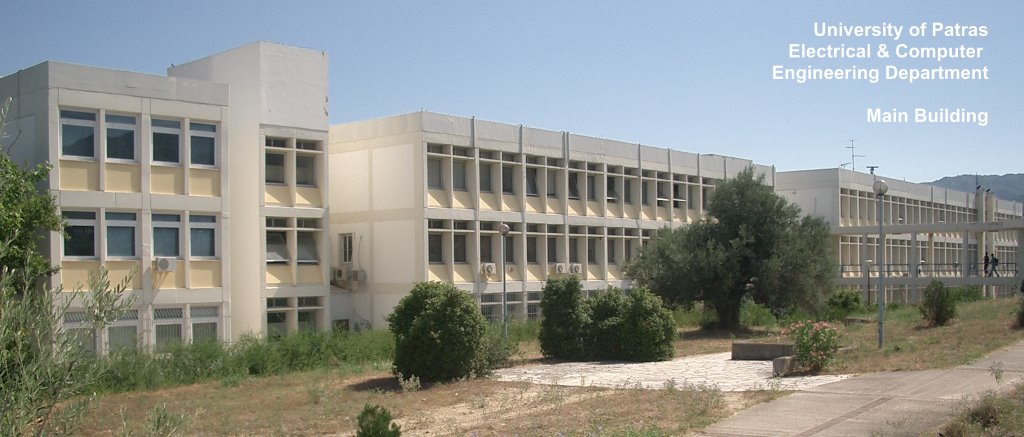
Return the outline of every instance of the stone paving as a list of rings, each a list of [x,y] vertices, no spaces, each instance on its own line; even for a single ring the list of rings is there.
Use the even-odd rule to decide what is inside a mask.
[[[723,391],[742,391],[766,389],[802,390],[848,378],[853,375],[801,376],[780,378],[772,377],[772,361],[732,361],[730,352],[684,357],[669,361],[644,363],[598,362],[576,362],[522,366],[497,370],[494,377],[502,381],[521,381],[539,384],[577,386],[617,387],[659,389],[674,386],[678,388],[689,387],[715,387]]]

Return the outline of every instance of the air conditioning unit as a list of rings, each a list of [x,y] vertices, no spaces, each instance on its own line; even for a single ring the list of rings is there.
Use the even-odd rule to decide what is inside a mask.
[[[349,271],[348,280],[356,282],[360,282],[365,281],[366,276],[365,271],[356,269]]]
[[[550,272],[553,274],[563,274],[568,273],[568,265],[564,263],[550,263]]]
[[[483,263],[481,266],[481,273],[485,274],[486,275],[492,275],[496,274],[497,270],[495,263]]]
[[[344,281],[348,279],[348,270],[341,268],[334,268],[332,276],[334,281]]]
[[[575,274],[582,274],[583,270],[582,268],[582,264],[578,263],[573,263],[569,265],[569,267],[570,273]]]
[[[171,272],[175,271],[176,264],[176,260],[172,258],[157,258],[155,261],[154,271],[159,272]]]

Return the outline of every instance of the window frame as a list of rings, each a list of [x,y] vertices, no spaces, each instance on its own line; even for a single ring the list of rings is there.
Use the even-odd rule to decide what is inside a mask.
[[[153,310],[153,349],[158,353],[165,353],[169,351],[169,348],[175,345],[172,343],[161,345],[160,339],[158,335],[161,326],[178,326],[178,344],[184,344],[186,340],[185,337],[185,331],[184,308],[180,307],[155,307]],[[172,313],[177,310],[177,315]],[[166,316],[161,315],[162,312]]]
[[[503,195],[516,195],[515,178],[515,167],[512,165],[501,165],[501,191]],[[505,181],[507,177],[508,181]]]
[[[353,246],[354,242],[353,233],[343,233],[339,235],[339,246],[340,250],[339,259],[341,263],[353,263],[354,248]]]
[[[73,109],[60,109],[58,114],[60,127],[60,157],[81,160],[97,160],[98,124],[98,111],[93,110]],[[91,154],[86,155],[66,153],[64,126],[91,127],[93,132],[92,137]],[[92,114],[92,120],[71,117],[70,115],[75,113],[80,114]],[[69,115],[66,118],[65,114]]]
[[[526,167],[526,195],[532,197],[539,197],[540,195],[539,187],[538,182],[538,169],[534,167]]]
[[[181,166],[182,162],[182,120],[166,118],[154,117],[150,123],[151,127],[150,140],[152,152],[151,163],[156,165],[175,166]],[[177,138],[175,161],[157,160],[157,145],[156,134],[169,135],[175,135]],[[166,124],[176,123],[178,127],[164,126],[158,126],[157,123],[168,123]]]
[[[189,140],[190,154],[189,163],[191,167],[208,168],[217,168],[219,165],[218,153],[219,147],[219,142],[217,132],[218,124],[199,121],[189,121]],[[199,163],[195,162],[196,155],[195,150],[196,145],[194,141],[198,138],[208,138],[212,140],[211,151],[212,163]],[[197,126],[209,126],[213,130],[206,130],[196,129]]]
[[[492,173],[493,167],[491,163],[481,163],[479,167],[479,192],[494,193],[493,184],[493,177]]]
[[[296,231],[296,264],[317,265],[321,262],[319,254],[319,235],[320,231],[312,231],[307,230],[303,231]],[[305,254],[304,251],[312,253],[313,258],[304,258]],[[308,243],[312,244],[311,248]],[[310,241],[303,241],[308,239]]]
[[[468,264],[468,253],[469,251],[467,234],[463,233],[455,233],[453,236],[453,264]]]
[[[440,233],[433,232],[428,234],[428,246],[427,250],[428,260],[428,264],[444,264],[444,252],[443,235]]]
[[[283,151],[278,151],[264,150],[264,183],[268,185],[286,185],[287,178],[286,163],[285,163],[287,154]],[[271,155],[280,157],[281,161],[279,166],[280,168],[280,180],[271,180],[270,178],[271,172],[268,170],[271,165],[268,158]]]
[[[443,173],[443,163],[441,159],[432,157],[427,159],[427,188],[431,190],[444,190],[445,188]]]
[[[65,236],[62,240],[61,254],[63,259],[79,260],[94,259],[98,259],[98,251],[97,247],[99,234],[97,215],[96,211],[72,210],[62,210],[61,215],[62,219],[67,223],[64,228]],[[67,254],[68,244],[71,237],[67,232],[73,227],[92,227],[92,253],[89,255],[71,255]],[[68,217],[73,214],[91,214],[93,218],[75,217]]]
[[[265,264],[291,264],[291,255],[288,246],[288,231],[283,229],[268,228],[265,232]],[[283,248],[283,255],[280,253],[275,253],[278,257],[272,259],[270,255],[271,253],[271,243],[275,247],[279,246]],[[272,235],[275,236],[281,235],[281,241],[272,243],[270,240]]]
[[[295,185],[298,187],[306,187],[315,188],[318,186],[317,175],[317,156],[313,154],[301,153],[296,153],[295,158],[295,168],[294,172],[295,176]],[[309,160],[308,176],[302,176],[301,181],[300,180],[300,169],[299,162],[307,160]],[[300,167],[305,171],[301,174],[307,174],[305,167]]]
[[[460,192],[464,192],[468,191],[468,175],[467,166],[471,161],[460,159],[452,159],[452,183],[453,191]]]
[[[107,210],[104,215],[105,234],[104,238],[106,242],[106,257],[116,259],[138,259],[139,225],[138,215],[136,212],[120,211],[113,211]],[[132,255],[127,255],[111,254],[111,227],[122,228],[131,228],[132,236]],[[131,219],[115,218],[119,216],[123,216],[129,214],[133,217]]]
[[[152,212],[151,223],[153,233],[152,238],[153,256],[156,258],[165,258],[182,259],[182,225],[181,214]],[[176,255],[157,254],[157,229],[174,229],[177,231],[176,238]],[[177,217],[178,221],[170,220],[171,217]]]
[[[218,246],[219,228],[216,214],[189,214],[188,220],[189,226],[189,243],[190,241],[189,256],[190,259],[217,259],[219,253]],[[195,252],[197,246],[194,241],[195,231],[196,229],[212,230],[210,246],[212,253],[211,255],[197,255]],[[213,220],[206,221],[206,217]]]
[[[106,160],[113,162],[138,163],[139,154],[139,131],[138,126],[140,118],[136,115],[121,114],[108,112],[104,116],[104,127],[106,130]],[[131,158],[117,157],[111,155],[111,129],[123,130],[132,132]],[[131,124],[121,121],[116,121],[117,117],[132,118],[133,120]],[[112,116],[115,120],[111,120]]]
[[[189,311],[190,320],[189,321],[190,328],[189,343],[196,343],[196,325],[213,324],[215,327],[213,339],[201,339],[201,341],[219,341],[221,329],[220,318],[220,307],[216,305],[200,305],[196,306],[190,306]],[[208,311],[204,315],[203,311],[213,309],[212,315]]]

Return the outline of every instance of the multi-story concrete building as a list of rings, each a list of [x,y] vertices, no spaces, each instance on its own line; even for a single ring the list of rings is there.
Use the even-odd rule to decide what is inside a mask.
[[[945,189],[926,184],[911,183],[878,176],[888,183],[888,192],[884,195],[885,261],[881,268],[877,261],[878,239],[877,199],[872,187],[876,176],[842,169],[811,170],[780,172],[776,174],[776,192],[801,207],[805,214],[823,217],[831,226],[836,259],[839,264],[839,284],[848,288],[859,289],[870,299],[868,291],[877,286],[877,276],[883,268],[887,277],[887,300],[915,301],[921,288],[937,278],[952,284],[984,285],[988,295],[1011,294],[1018,283],[1017,261],[1021,258],[1022,219],[1024,204],[999,199],[982,187],[972,193]],[[985,276],[984,254],[995,255],[1000,261],[997,272]]]
[[[458,287],[474,294],[488,318],[501,316],[502,262],[500,224],[509,225],[505,248],[508,313],[518,317],[538,315],[543,281],[552,275],[577,274],[588,290],[627,285],[621,267],[658,228],[685,225],[699,219],[717,182],[753,165],[771,184],[774,170],[743,159],[690,153],[502,123],[424,112],[410,114],[332,126],[328,152],[332,178],[330,225],[333,246],[339,248],[334,299],[335,318],[381,326],[385,317],[416,281],[434,280],[454,283]]]
[[[129,287],[136,300],[132,312],[97,334],[100,351],[138,345],[160,348],[171,343],[211,338],[230,340],[246,333],[278,332],[327,327],[329,256],[325,234],[327,183],[323,150],[327,135],[326,92],[326,56],[320,52],[260,42],[169,69],[167,77],[52,62],[45,62],[0,79],[0,97],[14,99],[4,142],[16,162],[53,163],[48,185],[67,224],[65,237],[53,232],[45,249],[52,263],[62,268],[51,282],[69,289],[86,283],[87,273],[105,265],[114,283],[135,271]],[[73,308],[64,321],[70,329],[85,328],[83,314]]]

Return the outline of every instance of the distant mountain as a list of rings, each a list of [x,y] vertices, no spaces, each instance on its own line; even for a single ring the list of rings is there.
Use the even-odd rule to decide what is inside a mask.
[[[929,184],[944,188],[967,192],[974,192],[978,184],[984,188],[992,190],[998,198],[1011,201],[1024,202],[1024,173],[1020,174],[992,175],[961,175],[953,177],[945,177]]]

